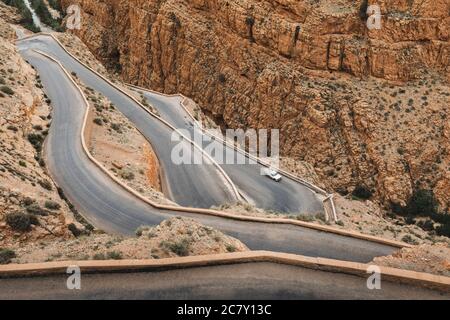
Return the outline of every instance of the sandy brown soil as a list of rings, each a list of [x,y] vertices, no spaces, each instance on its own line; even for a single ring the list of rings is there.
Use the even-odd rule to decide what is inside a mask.
[[[373,263],[379,265],[402,269],[403,269],[440,275],[450,277],[450,247],[443,245],[438,245],[434,246],[426,245],[422,245],[414,248],[403,249],[390,256],[385,257],[381,257],[374,259]]]
[[[336,227],[385,238],[406,242],[413,245],[420,244],[429,244],[442,243],[446,245],[450,245],[450,239],[442,236],[438,236],[433,232],[427,232],[416,225],[406,223],[404,219],[400,217],[389,217],[386,212],[380,209],[378,205],[370,201],[361,201],[349,199],[348,197],[336,196],[335,199],[336,207],[340,220]]]

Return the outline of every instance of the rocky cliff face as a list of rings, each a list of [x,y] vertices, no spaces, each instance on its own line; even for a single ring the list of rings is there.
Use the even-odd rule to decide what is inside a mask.
[[[96,55],[111,67],[120,71],[125,81],[169,93],[180,92],[191,97],[217,121],[233,128],[280,128],[283,154],[310,163],[329,187],[345,193],[360,183],[375,191],[375,196],[383,201],[404,204],[415,186],[434,189],[443,207],[449,207],[450,133],[449,117],[450,43],[450,3],[446,0],[378,0],[382,14],[382,30],[367,30],[361,8],[376,1],[348,0],[329,1],[317,0],[62,0],[63,7],[79,2],[83,14],[82,29],[76,32]]]

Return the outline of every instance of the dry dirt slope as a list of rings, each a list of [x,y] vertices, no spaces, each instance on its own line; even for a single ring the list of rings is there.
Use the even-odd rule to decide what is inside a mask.
[[[44,161],[41,155],[42,143],[48,131],[51,120],[49,102],[41,88],[40,80],[33,69],[21,57],[14,46],[15,33],[6,21],[0,18],[0,134],[0,247],[8,245],[46,239],[63,239],[71,237],[67,225],[75,221],[67,205],[61,198],[46,171]],[[11,19],[15,17],[14,11],[7,9],[4,5],[0,4],[2,16]]]

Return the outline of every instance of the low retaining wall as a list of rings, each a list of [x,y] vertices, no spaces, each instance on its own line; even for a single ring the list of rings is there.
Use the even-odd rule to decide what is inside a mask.
[[[165,270],[188,268],[196,268],[208,266],[263,262],[269,262],[329,272],[349,274],[367,278],[371,275],[368,271],[370,265],[322,258],[314,258],[296,255],[263,251],[247,252],[174,258],[155,260],[123,260],[101,261],[73,261],[41,263],[18,265],[8,265],[0,266],[0,278],[25,277],[65,274],[69,266],[78,266],[85,273],[135,272],[154,272]],[[382,281],[387,281],[425,287],[435,289],[450,294],[450,278],[431,274],[385,267],[380,266]]]

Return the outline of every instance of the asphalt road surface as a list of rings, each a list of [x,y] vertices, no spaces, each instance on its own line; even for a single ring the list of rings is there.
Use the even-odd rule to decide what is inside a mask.
[[[204,225],[208,225],[240,240],[253,250],[262,250],[291,253],[316,257],[322,257],[360,262],[369,262],[375,257],[393,253],[397,248],[367,241],[290,225],[247,222],[192,213],[183,214],[162,210],[158,210],[146,204],[119,186],[90,161],[82,149],[80,136],[82,119],[84,114],[84,105],[80,94],[57,64],[37,53],[26,51],[22,53],[38,70],[47,93],[52,100],[53,108],[53,120],[45,150],[49,169],[55,180],[80,212],[97,227],[108,232],[132,235],[140,225],[155,225],[168,218],[175,216],[183,216],[192,217]]]
[[[293,266],[270,263],[249,263],[153,272],[133,273],[87,274],[81,276],[81,290],[68,290],[66,285],[67,275],[20,279],[0,279],[0,299],[159,299],[188,299],[192,300],[219,299],[247,300],[290,299],[322,300],[327,299],[388,299],[401,300],[428,299],[450,299],[449,295],[424,288],[384,281],[381,276],[381,290],[368,290],[366,278],[346,274],[321,271]]]
[[[147,113],[132,100],[87,69],[79,64],[62,50],[59,45],[54,45],[56,52],[61,54],[52,55],[65,65],[68,70],[76,72],[85,85],[92,88],[106,96],[125,116],[129,118],[151,143],[157,155],[163,170],[163,182],[166,195],[175,202],[182,206],[208,208],[222,204],[236,202],[238,198],[225,178],[213,164],[205,159],[204,165],[176,165],[171,158],[172,150],[176,143],[171,141],[172,130],[161,122]],[[60,84],[57,79],[47,76],[48,84],[46,88],[53,96],[52,101],[61,101],[65,106],[75,101],[70,101],[73,94],[69,94],[71,85],[66,81]],[[27,60],[30,52],[25,50],[31,47],[40,49],[47,54],[50,50],[37,39],[19,43],[19,48]],[[68,110],[62,110],[60,119],[67,122],[70,113],[74,113],[79,121],[84,111],[76,106]],[[46,68],[50,61],[46,60],[37,67],[40,73],[49,73]],[[192,148],[192,152],[196,153],[201,155],[200,150]],[[44,36],[45,41],[51,39]],[[54,88],[59,90],[50,90]],[[53,44],[54,40],[49,43]]]
[[[276,182],[261,174],[261,170],[265,167],[248,158],[248,157],[221,143],[210,139],[206,135],[206,139],[201,139],[203,149],[215,149],[217,152],[212,155],[217,161],[249,202],[253,203],[258,207],[279,212],[297,213],[301,212],[310,213],[318,213],[323,211],[323,205],[317,198],[316,194],[305,186],[287,177],[283,177],[282,182]],[[153,106],[158,110],[162,117],[171,123],[174,127],[189,131],[193,141],[195,135],[205,136],[201,130],[180,104],[182,98],[178,97],[169,97],[147,91],[141,91],[149,102]],[[225,159],[234,159],[233,163],[229,164]]]
[[[234,199],[227,188],[221,187],[224,183],[224,179],[218,174],[213,166],[208,170],[208,165],[188,165],[180,166],[174,165],[171,159],[171,148],[174,144],[171,140],[171,131],[157,120],[146,113],[133,101],[76,61],[69,55],[51,38],[47,36],[39,36],[18,43],[20,49],[35,48],[51,55],[61,62],[68,70],[76,72],[78,77],[88,86],[108,97],[124,115],[128,117],[153,145],[166,175],[166,183],[170,190],[169,197],[181,205],[208,208],[214,205],[232,202]],[[286,177],[281,183],[275,182],[266,177],[260,175],[260,165],[222,165],[222,167],[244,196],[258,207],[279,212],[300,213],[312,213],[323,212],[323,204],[316,194],[306,187]],[[151,102],[160,112],[163,118],[179,129],[186,128],[185,118],[179,111],[179,105],[174,108],[172,104],[155,97],[147,96]],[[226,153],[235,152],[227,147]]]

